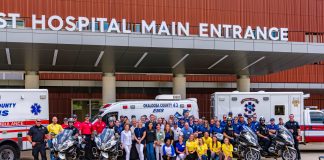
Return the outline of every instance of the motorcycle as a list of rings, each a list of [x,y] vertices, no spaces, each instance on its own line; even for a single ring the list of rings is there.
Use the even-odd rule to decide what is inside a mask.
[[[247,126],[243,126],[243,129],[239,135],[236,140],[237,144],[237,150],[233,152],[240,158],[242,158],[248,160],[260,160],[261,158],[260,147],[258,143],[257,135],[248,127]]]
[[[279,126],[279,130],[276,133],[276,135],[272,136],[271,139],[272,142],[269,149],[270,152],[267,152],[263,151],[262,154],[264,157],[268,157],[277,158],[282,157],[283,160],[296,160],[297,158],[297,152],[295,148],[294,147],[294,140],[293,136],[289,130],[283,126]]]
[[[73,132],[72,130],[64,130],[64,131],[56,136],[52,141],[53,145],[53,149],[52,152],[54,152],[54,155],[59,158],[63,160],[66,159],[70,159],[74,160],[77,159],[77,145],[78,141],[72,136]]]
[[[116,136],[114,131],[115,130],[113,130],[106,128],[102,131],[102,133],[96,136],[95,135],[94,141],[96,145],[97,146],[92,148],[92,149],[94,157],[98,158],[99,159],[107,159],[116,160],[123,155],[123,152],[120,147],[121,144],[119,136],[116,133]]]

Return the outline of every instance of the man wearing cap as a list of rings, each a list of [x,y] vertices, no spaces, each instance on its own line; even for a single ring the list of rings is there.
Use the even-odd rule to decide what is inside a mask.
[[[64,129],[68,127],[68,118],[64,118],[63,123],[62,125],[61,123],[62,128]]]
[[[253,114],[252,120],[252,124],[257,131],[257,128],[259,124],[258,120],[257,119],[257,115],[255,114]]]
[[[252,119],[250,116],[247,121],[248,122],[247,125],[252,131],[256,132],[256,128],[255,127],[252,123]],[[242,126],[241,131],[243,128]]]
[[[267,127],[269,131],[270,134],[275,134],[278,129],[279,131],[279,126],[275,124],[275,119],[273,118],[270,119],[270,124],[267,125]]]
[[[175,122],[173,123],[173,127],[171,127],[172,132],[173,130],[174,136],[173,134],[174,138],[173,136],[174,140],[173,144],[175,147],[175,143],[176,145],[179,141],[179,136],[182,136],[183,134],[181,130],[178,126],[178,124],[179,123]]]
[[[233,112],[231,110],[228,114],[228,117],[233,119]]]
[[[76,114],[75,113],[72,117],[74,120],[74,127],[76,127],[79,131],[81,128],[81,123],[82,122],[78,121],[78,118]]]
[[[35,160],[38,160],[39,153],[41,154],[42,160],[46,160],[47,159],[46,154],[46,141],[48,137],[48,133],[49,133],[46,127],[41,124],[41,120],[40,119],[36,119],[36,124],[30,128],[27,134],[27,138],[28,140],[32,145],[32,154]]]
[[[189,110],[184,110],[184,113],[183,114],[185,122],[188,122],[189,124],[190,120],[189,113],[190,115]]]
[[[105,122],[102,121],[102,116],[100,115],[99,114],[98,119],[92,126],[92,130],[97,132],[97,134],[103,133],[102,132],[103,130],[106,126]]]
[[[84,135],[85,137],[86,144],[85,149],[85,158],[88,159],[92,159],[92,157],[91,153],[92,153],[91,149],[92,147],[91,142],[92,126],[91,122],[89,120],[89,116],[87,113],[85,116],[85,121],[83,122],[82,123],[80,127],[80,134]]]
[[[223,118],[223,119],[220,124],[221,127],[224,128],[225,128],[225,127],[227,124],[227,116],[224,114],[222,118]]]

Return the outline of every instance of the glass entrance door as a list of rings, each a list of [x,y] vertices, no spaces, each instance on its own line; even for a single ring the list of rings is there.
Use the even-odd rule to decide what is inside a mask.
[[[78,116],[79,121],[82,121],[87,113],[88,114],[91,116],[96,115],[99,111],[99,110],[102,105],[102,100],[90,99],[75,99],[73,100],[72,101],[72,115],[75,114]]]

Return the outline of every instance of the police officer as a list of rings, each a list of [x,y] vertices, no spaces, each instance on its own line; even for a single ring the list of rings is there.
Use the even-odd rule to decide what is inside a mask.
[[[268,152],[268,147],[269,149],[271,142],[270,144],[269,131],[265,123],[265,119],[264,117],[260,117],[259,121],[259,125],[257,130],[257,134],[259,138],[259,142],[262,144],[263,148],[264,151]]]
[[[296,158],[301,159],[299,148],[299,144],[298,139],[301,134],[300,131],[300,127],[297,121],[294,120],[294,116],[295,115],[291,114],[289,116],[289,121],[288,121],[285,123],[285,127],[291,132],[294,138],[294,146],[297,152],[298,156],[298,157]]]
[[[27,138],[28,140],[32,145],[32,154],[34,158],[34,160],[39,160],[38,157],[39,153],[41,154],[42,160],[46,160],[46,141],[48,137],[48,133],[49,133],[46,127],[41,124],[41,120],[40,119],[36,119],[36,124],[30,128],[27,134]]]
[[[227,118],[227,125],[225,126],[223,135],[230,140],[230,143],[234,145],[235,143],[235,138],[237,135],[234,131],[234,127],[232,125],[232,120],[231,118]]]
[[[73,118],[69,118],[68,121],[68,126],[64,129],[67,130],[72,130],[72,134],[76,139],[79,134],[79,130],[75,127],[74,126],[74,119]]]

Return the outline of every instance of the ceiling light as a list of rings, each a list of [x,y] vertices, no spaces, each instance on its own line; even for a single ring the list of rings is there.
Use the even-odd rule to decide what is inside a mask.
[[[97,67],[102,58],[102,57],[104,53],[104,51],[101,51],[94,65],[94,67]]]
[[[220,59],[210,66],[207,68],[209,69],[213,68],[215,66],[229,56],[227,55],[226,55]]]
[[[185,56],[180,59],[177,63],[172,66],[173,70],[175,68],[184,60],[190,55],[188,54],[185,55]]]
[[[145,52],[142,56],[134,66],[134,68],[137,68],[139,65],[144,59],[148,54],[148,52]]]
[[[248,65],[242,69],[240,70],[244,70],[252,66],[265,58],[265,56],[262,57],[252,63]]]
[[[54,52],[52,64],[52,66],[55,66],[56,64],[58,53],[58,49],[55,49]]]
[[[9,48],[5,48],[6,52],[7,60],[8,65],[11,65],[11,56]]]

